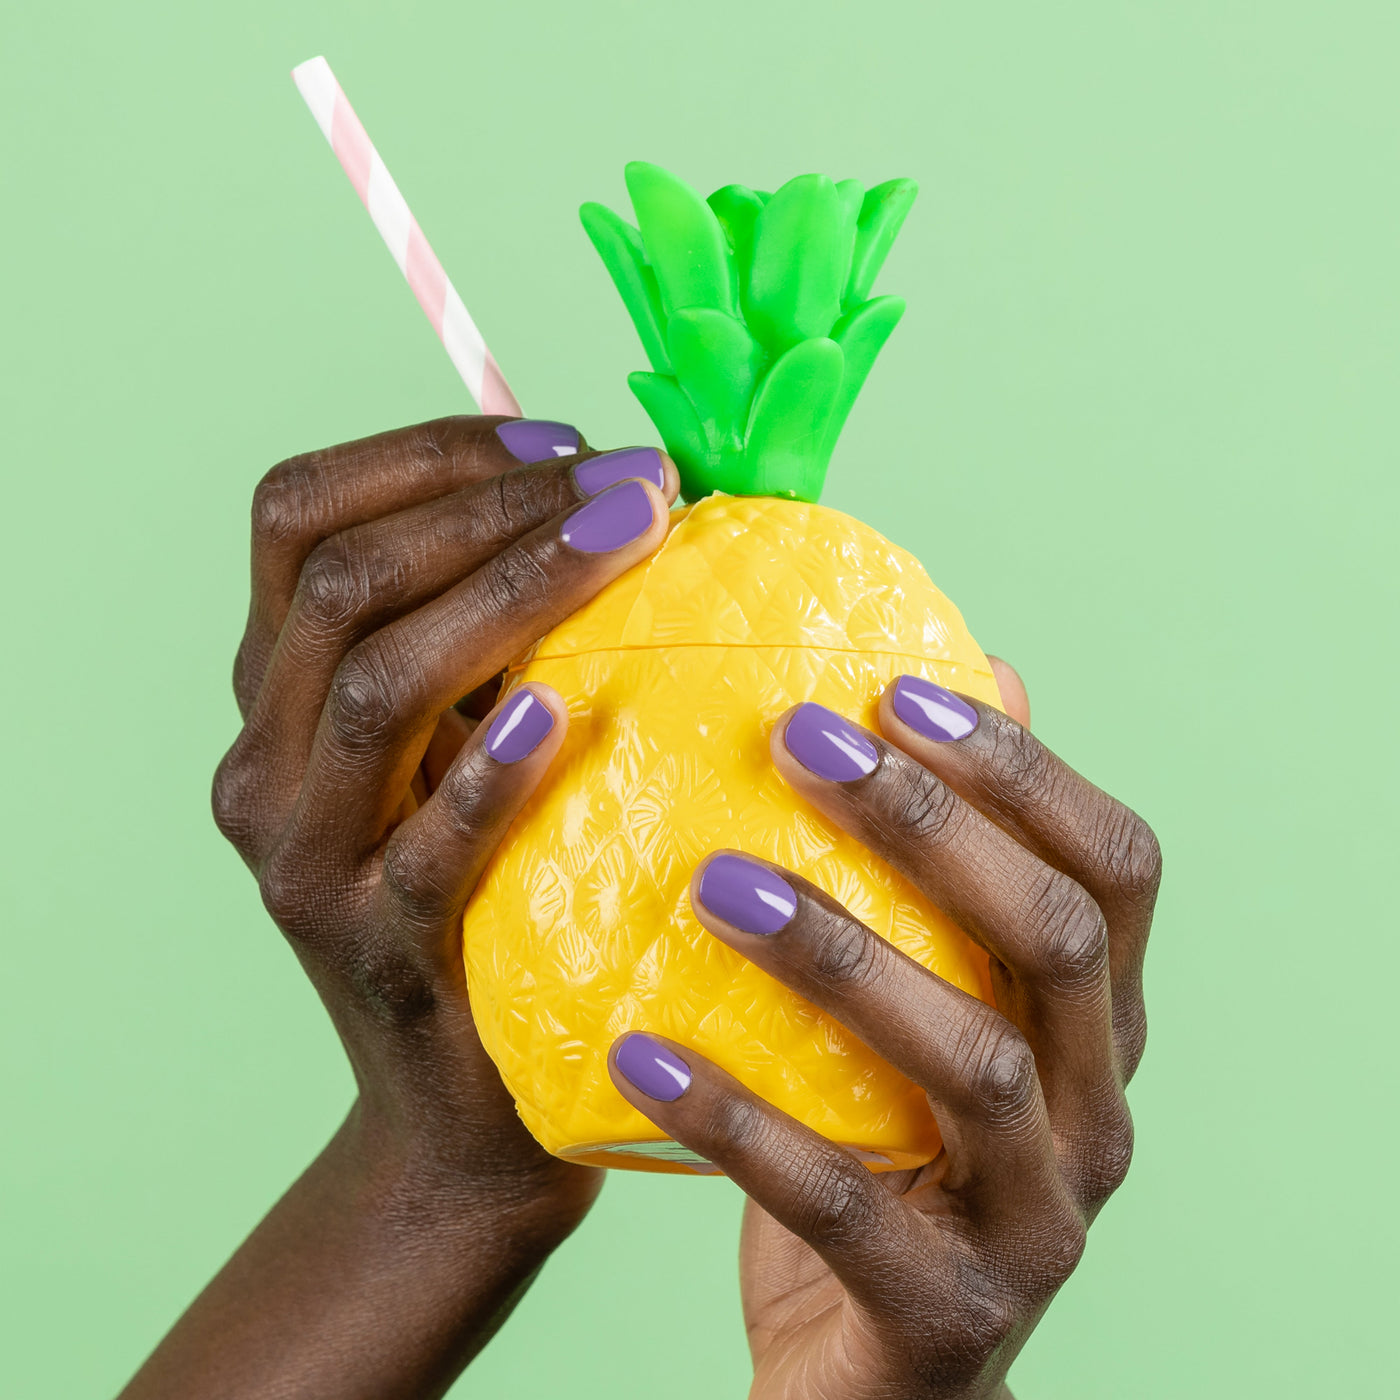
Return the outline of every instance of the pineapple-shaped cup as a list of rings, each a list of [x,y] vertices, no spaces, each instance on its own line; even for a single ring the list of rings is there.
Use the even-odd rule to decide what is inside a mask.
[[[916,192],[906,179],[864,190],[858,182],[799,176],[771,195],[731,184],[706,199],[659,167],[634,162],[626,171],[638,229],[600,205],[584,205],[581,218],[626,304],[654,369],[629,379],[679,468],[685,499],[663,546],[540,641],[511,677],[550,683],[568,702],[571,723],[564,747],[487,872],[465,916],[465,953],[476,1025],[531,1131],[551,1153],[604,1166],[705,1173],[711,1167],[668,1139],[615,1091],[606,1069],[607,1050],[618,1035],[640,1028],[695,1046],[757,1093],[882,1170],[922,1164],[938,1151],[939,1137],[924,1094],[841,1027],[709,935],[696,921],[687,897],[691,872],[709,851],[732,846],[792,869],[841,900],[863,922],[938,974],[975,995],[988,995],[986,960],[956,927],[900,877],[795,797],[771,767],[767,736],[787,708],[811,699],[871,726],[882,689],[906,672],[998,704],[988,660],[916,560],[855,519],[815,504],[835,440],[874,359],[904,310],[902,300],[869,292]]]

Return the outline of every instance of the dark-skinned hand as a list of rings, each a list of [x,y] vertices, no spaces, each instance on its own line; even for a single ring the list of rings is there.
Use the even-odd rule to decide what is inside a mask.
[[[549,1157],[528,1134],[473,1028],[461,953],[461,914],[485,863],[563,741],[568,716],[556,693],[538,685],[494,705],[498,677],[530,644],[660,544],[678,484],[671,461],[651,448],[594,454],[565,425],[455,417],[297,458],[276,467],[257,488],[253,510],[252,604],[234,675],[243,727],[214,781],[215,819],[258,879],[264,901],[323,1000],[352,1064],[359,1098],[334,1140],[183,1317],[123,1393],[129,1398],[439,1397],[501,1322],[550,1251],[576,1226],[597,1194],[603,1174]]]
[[[614,1044],[610,1067],[619,1090],[666,1133],[724,1169],[749,1196],[741,1248],[743,1303],[755,1369],[752,1400],[986,1400],[1004,1395],[1008,1367],[1083,1251],[1088,1225],[1127,1172],[1133,1135],[1124,1093],[1146,1039],[1140,974],[1160,871],[1158,844],[1142,820],[1067,767],[1030,735],[1024,690],[1009,667],[994,661],[1012,719],[989,706],[917,686],[892,686],[880,703],[878,737],[816,706],[790,710],[775,727],[770,747],[779,772],[817,809],[905,876],[989,953],[996,1006],[969,997],[884,942],[825,893],[791,873],[733,851],[709,857],[692,880],[691,901],[705,928],[848,1028],[926,1092],[945,1146],[929,1166],[881,1176],[762,1100],[690,1048],[637,1029]],[[729,910],[730,920],[706,906],[706,872],[727,862],[709,897]]]

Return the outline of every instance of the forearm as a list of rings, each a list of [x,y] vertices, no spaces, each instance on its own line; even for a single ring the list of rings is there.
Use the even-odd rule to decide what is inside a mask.
[[[437,1170],[375,1144],[355,1111],[318,1159],[283,1197],[172,1329],[122,1394],[122,1400],[161,1400],[198,1394],[204,1400],[373,1397],[385,1400],[441,1396],[508,1315],[557,1240],[547,1221],[535,1221],[524,1201],[442,1199],[451,1187]]]

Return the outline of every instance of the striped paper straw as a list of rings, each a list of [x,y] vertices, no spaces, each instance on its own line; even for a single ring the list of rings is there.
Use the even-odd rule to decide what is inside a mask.
[[[522,411],[473,319],[451,283],[324,57],[317,56],[291,70],[295,83],[467,387],[484,414],[520,416]]]

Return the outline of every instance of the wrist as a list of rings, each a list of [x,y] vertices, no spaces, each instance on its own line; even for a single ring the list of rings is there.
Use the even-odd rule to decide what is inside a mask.
[[[327,1150],[350,1186],[355,1207],[396,1233],[420,1237],[425,1246],[440,1245],[459,1258],[463,1250],[490,1260],[504,1272],[528,1275],[572,1232],[595,1197],[601,1174],[574,1167],[541,1151],[526,1164],[513,1154],[493,1155],[491,1142],[440,1130],[436,1124],[406,1123],[400,1114],[386,1114],[361,1097]]]
[[[504,1181],[462,1180],[447,1168],[432,1142],[394,1134],[357,1104],[323,1152],[287,1192],[162,1343],[124,1394],[137,1398],[217,1392],[208,1383],[217,1375],[219,1396],[306,1393],[389,1397],[441,1395],[505,1319],[555,1245],[568,1233],[531,1188],[507,1189]]]

